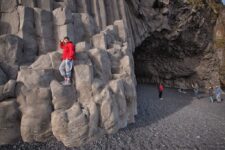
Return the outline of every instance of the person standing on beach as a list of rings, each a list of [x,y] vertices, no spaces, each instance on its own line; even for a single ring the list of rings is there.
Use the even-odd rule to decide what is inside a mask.
[[[195,97],[199,99],[198,95],[199,93],[199,85],[197,83],[193,83],[192,86],[195,96]]]
[[[208,89],[209,98],[210,102],[214,103],[212,102],[214,102],[213,95],[214,95],[213,92],[213,86],[211,84]]]
[[[163,95],[164,87],[162,83],[161,82],[158,86],[159,95],[159,99],[162,100],[163,100],[162,95]]]
[[[216,86],[215,91],[216,98],[217,102],[221,102],[222,100],[221,99],[221,95],[223,91],[222,90],[220,87],[221,86]]]

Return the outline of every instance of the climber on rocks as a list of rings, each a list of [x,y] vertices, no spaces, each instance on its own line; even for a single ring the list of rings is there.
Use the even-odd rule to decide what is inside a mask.
[[[71,85],[71,81],[72,71],[74,63],[75,57],[75,45],[70,41],[69,37],[64,37],[64,39],[60,41],[60,48],[63,49],[62,57],[62,61],[59,67],[60,74],[64,77],[64,82],[63,80],[62,85]]]

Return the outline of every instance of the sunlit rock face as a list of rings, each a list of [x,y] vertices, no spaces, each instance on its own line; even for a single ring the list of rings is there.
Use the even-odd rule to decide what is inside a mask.
[[[0,144],[9,144],[22,140],[26,142],[44,142],[53,136],[60,141],[66,146],[70,147],[79,146],[89,141],[94,140],[103,135],[115,133],[120,129],[125,127],[129,124],[135,122],[135,115],[137,114],[136,87],[136,80],[134,72],[134,63],[132,53],[134,49],[128,40],[128,32],[125,12],[125,2],[117,0],[116,1],[64,0],[57,1],[51,0],[0,0],[0,140]],[[59,73],[58,69],[61,61],[61,54],[58,42],[66,36],[68,36],[76,45],[76,58],[73,70],[73,86],[62,86],[59,82],[63,80]]]

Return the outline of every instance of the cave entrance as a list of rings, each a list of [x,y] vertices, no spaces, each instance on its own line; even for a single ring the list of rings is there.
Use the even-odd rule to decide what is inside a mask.
[[[162,41],[163,35],[161,35],[158,37],[154,36],[150,36],[144,40],[140,46],[135,49],[134,57],[135,65],[135,72],[138,83],[158,83],[160,82],[168,84],[172,86],[174,81],[179,75],[177,77],[176,73],[178,72],[173,66],[177,65],[177,62],[179,62],[179,55],[174,48],[171,47],[171,43],[168,40],[164,39]],[[182,78],[186,78],[193,73],[188,72],[185,75],[185,72],[182,76],[181,74]],[[176,67],[181,67],[182,63]],[[173,53],[172,51],[173,48]]]
[[[204,65],[205,64],[210,64],[211,60],[203,60],[204,56],[204,51],[206,51],[209,43],[198,41],[194,41],[192,40],[195,35],[190,31],[186,30],[175,40],[171,41],[170,39],[166,39],[163,32],[159,33],[154,33],[144,40],[140,46],[135,49],[134,57],[135,67],[135,72],[138,83],[163,83],[165,86],[172,87],[188,89],[192,87],[192,84],[197,83],[204,88],[208,85],[204,84],[215,77],[212,77],[210,71],[213,69]],[[208,58],[214,60],[213,56],[209,56],[212,58]]]

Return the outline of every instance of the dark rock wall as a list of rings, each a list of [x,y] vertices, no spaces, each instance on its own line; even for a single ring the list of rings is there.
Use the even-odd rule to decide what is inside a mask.
[[[210,83],[215,84],[219,84],[219,68],[221,61],[219,58],[219,50],[214,47],[214,27],[216,23],[218,15],[217,8],[211,6],[214,5],[221,7],[223,6],[219,3],[215,2],[211,3],[207,1],[204,1],[204,5],[200,6],[196,6],[185,1],[166,1],[156,1],[150,5],[150,3],[140,1],[138,4],[131,3],[131,0],[128,4],[132,6],[137,6],[136,11],[132,11],[137,20],[143,25],[141,26],[135,26],[132,33],[138,33],[133,36],[135,41],[136,49],[134,54],[135,60],[135,70],[138,81],[143,82],[163,82],[165,85],[186,88],[190,88],[192,83],[195,82],[199,83],[203,87],[207,87]],[[145,34],[138,35],[138,34],[143,33]]]

